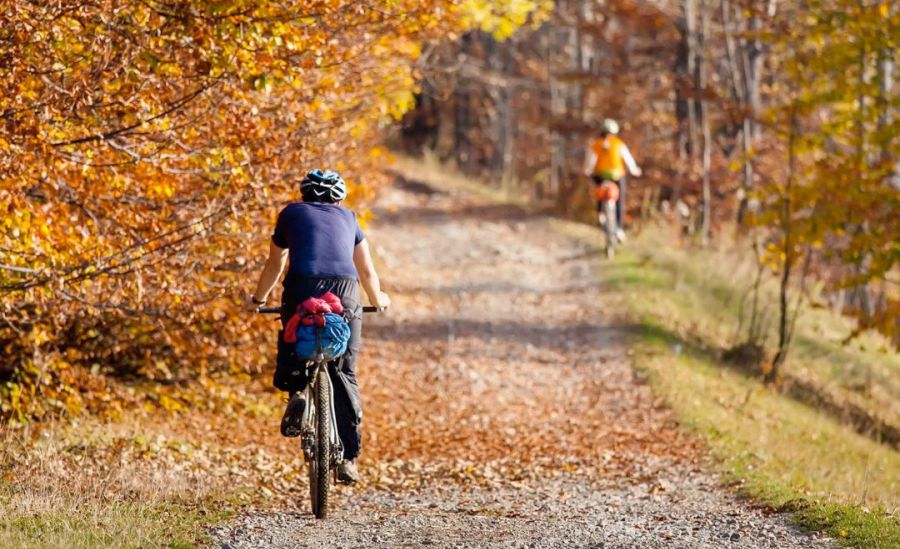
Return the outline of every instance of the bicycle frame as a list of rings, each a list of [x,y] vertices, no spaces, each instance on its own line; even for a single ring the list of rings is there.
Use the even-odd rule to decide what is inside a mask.
[[[310,496],[312,503],[312,509],[317,518],[326,518],[328,509],[329,473],[334,472],[334,482],[337,483],[337,467],[343,461],[344,447],[339,434],[335,406],[334,387],[329,369],[334,365],[340,365],[345,358],[341,357],[331,361],[326,360],[321,344],[321,331],[317,333],[318,349],[315,359],[306,362],[305,367],[308,382],[304,390],[306,404],[301,421],[301,449],[308,468],[310,479]],[[320,381],[327,384],[328,403],[330,415],[328,423],[330,431],[326,440],[319,430],[319,422],[323,419],[320,415],[324,410],[317,410],[317,403],[326,398],[319,385]],[[282,307],[261,307],[256,310],[260,313],[282,313]],[[383,308],[363,307],[363,313],[384,311]],[[327,448],[329,455],[316,455]]]
[[[309,381],[304,391],[307,403],[301,423],[302,427],[301,439],[302,450],[307,461],[313,458],[313,454],[315,431],[315,419],[314,398],[316,386],[320,369],[329,367],[328,363],[320,353],[316,360],[307,362],[307,377]],[[333,453],[329,461],[333,468],[340,462],[343,455],[343,445],[340,439],[334,406],[334,388],[331,382],[331,376],[328,374],[331,414],[331,432],[329,436]],[[257,312],[263,314],[279,314],[283,311],[281,307],[258,307]],[[361,308],[363,313],[376,313],[385,311],[383,307],[365,306]]]
[[[323,368],[328,368],[328,361],[322,360],[310,361],[307,371],[309,382],[304,390],[307,404],[302,419],[301,445],[306,462],[314,458],[316,415],[318,411],[315,408],[315,392],[317,388],[319,370]],[[343,453],[343,445],[339,435],[334,405],[334,388],[330,380],[331,376],[327,376],[330,399],[330,409],[331,429],[329,435],[332,451],[332,455],[329,459],[331,467],[335,467],[341,460]]]
[[[605,180],[595,185],[594,192],[594,197],[598,204],[598,220],[599,224],[604,231],[606,238],[605,248],[607,257],[612,258],[615,253],[615,247],[618,242],[617,231],[616,209],[615,205],[619,195],[619,188],[617,182],[610,180]]]

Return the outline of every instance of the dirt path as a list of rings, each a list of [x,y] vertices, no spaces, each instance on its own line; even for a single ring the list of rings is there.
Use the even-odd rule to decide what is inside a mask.
[[[783,515],[768,515],[729,495],[701,465],[702,450],[675,429],[668,414],[634,376],[613,315],[613,297],[605,293],[597,273],[603,267],[596,253],[554,231],[551,218],[404,181],[386,193],[377,211],[378,228],[369,232],[396,303],[389,315],[367,321],[360,376],[365,401],[363,483],[355,488],[341,488],[330,520],[317,522],[307,513],[306,486],[297,486],[297,507],[276,512],[248,514],[213,530],[214,547],[574,547],[831,547],[830,541],[799,533]]]

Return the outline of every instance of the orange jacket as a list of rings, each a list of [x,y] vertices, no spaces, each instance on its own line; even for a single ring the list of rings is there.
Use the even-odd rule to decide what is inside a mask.
[[[601,138],[594,140],[590,147],[596,157],[596,161],[593,170],[594,175],[617,181],[624,177],[626,170],[625,162],[623,158],[622,149],[624,145],[623,141],[616,136],[609,135],[605,138]]]

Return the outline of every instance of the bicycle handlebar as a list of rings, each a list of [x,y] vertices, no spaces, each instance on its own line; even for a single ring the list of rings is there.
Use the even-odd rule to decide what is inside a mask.
[[[262,314],[279,314],[283,311],[281,307],[259,307],[256,312]],[[363,313],[377,313],[382,312],[387,308],[383,307],[365,306],[361,309]]]

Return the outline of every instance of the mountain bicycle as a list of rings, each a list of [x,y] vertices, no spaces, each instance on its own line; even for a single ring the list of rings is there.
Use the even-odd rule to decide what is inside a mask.
[[[306,371],[308,382],[305,390],[306,404],[301,421],[301,447],[308,469],[311,510],[317,519],[327,519],[331,474],[337,484],[336,468],[342,462],[344,449],[338,433],[334,406],[333,389],[328,368],[334,368],[343,358],[326,360],[323,352],[320,348],[315,359],[306,362]],[[281,314],[282,307],[260,307],[257,312],[263,314]],[[363,306],[363,313],[383,312],[383,308]]]
[[[620,241],[618,237],[618,228],[616,214],[616,203],[619,198],[620,191],[617,183],[609,179],[605,179],[595,185],[594,192],[594,197],[597,203],[598,217],[598,222],[606,237],[605,244],[605,250],[608,258],[613,258],[615,254],[615,247]]]

